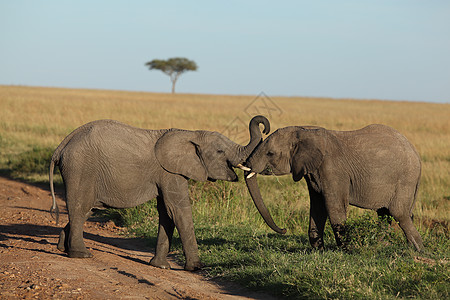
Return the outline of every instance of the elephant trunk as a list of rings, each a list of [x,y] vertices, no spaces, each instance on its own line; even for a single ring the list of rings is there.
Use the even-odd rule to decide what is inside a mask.
[[[237,166],[242,163],[246,161],[247,159],[257,146],[261,143],[262,139],[262,134],[259,127],[259,123],[264,125],[263,133],[267,135],[270,131],[270,124],[267,118],[263,116],[259,115],[252,118],[249,124],[250,140],[248,144],[244,146],[240,146],[240,147],[235,158],[232,162],[233,166]]]
[[[251,176],[247,177],[248,173],[246,171],[245,178],[246,184],[252,198],[259,212],[263,218],[266,223],[271,229],[280,234],[286,234],[286,229],[282,229],[277,226],[274,221],[264,203],[257,183],[257,176]]]

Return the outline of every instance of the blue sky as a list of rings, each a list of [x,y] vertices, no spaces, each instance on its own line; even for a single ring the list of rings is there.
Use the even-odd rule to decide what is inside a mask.
[[[450,1],[439,0],[419,1],[414,0],[342,1],[128,1],[0,0],[0,84],[144,91],[157,92],[170,92],[171,84],[168,76],[158,71],[149,71],[143,64],[155,58],[185,57],[194,60],[199,66],[198,72],[184,73],[177,84],[177,93],[236,94],[256,95],[263,91],[270,96],[298,96],[450,102]]]

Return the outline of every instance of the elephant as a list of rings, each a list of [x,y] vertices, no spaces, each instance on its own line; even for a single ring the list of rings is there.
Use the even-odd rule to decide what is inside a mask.
[[[92,213],[92,208],[130,208],[148,201],[156,197],[159,223],[155,256],[150,260],[150,265],[162,268],[170,268],[167,258],[175,226],[181,238],[184,255],[186,259],[184,269],[190,271],[198,270],[203,266],[199,258],[197,241],[195,237],[191,206],[188,190],[188,179],[199,181],[215,180],[238,181],[238,177],[232,167],[241,167],[249,155],[262,140],[259,124],[264,124],[263,133],[268,134],[270,130],[270,122],[264,116],[254,116],[249,123],[250,141],[246,146],[237,144],[218,132],[200,130],[194,131],[175,129],[150,130],[133,127],[113,120],[99,120],[88,123],[76,129],[65,138],[56,149],[51,158],[49,177],[53,205],[50,212],[59,212],[56,204],[53,183],[54,168],[58,165],[65,188],[65,199],[68,212],[69,221],[60,234],[57,248],[72,258],[88,258],[93,256],[85,246],[83,239],[83,224]]]
[[[270,175],[282,175],[291,174],[295,183],[305,177],[310,198],[309,241],[313,249],[324,249],[323,234],[326,221],[329,217],[337,245],[346,248],[343,238],[348,205],[377,211],[379,216],[390,215],[398,222],[408,241],[419,251],[423,250],[422,239],[413,223],[412,212],[418,194],[421,172],[421,162],[419,154],[406,137],[391,127],[378,124],[372,124],[361,129],[352,131],[336,131],[314,126],[292,126],[278,129],[266,138],[255,150],[244,165],[252,170],[245,173],[245,179],[250,194],[261,215],[270,228],[283,235],[286,231],[275,224],[262,199],[255,174]]]

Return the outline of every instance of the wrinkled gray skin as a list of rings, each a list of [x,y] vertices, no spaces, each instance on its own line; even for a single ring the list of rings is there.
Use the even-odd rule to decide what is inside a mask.
[[[371,125],[362,129],[353,131],[333,131],[318,127],[288,127],[279,129],[260,144],[245,164],[253,172],[265,175],[283,175],[291,173],[295,182],[305,177],[310,196],[310,211],[309,240],[313,248],[323,248],[323,235],[325,223],[329,216],[337,244],[342,247],[342,239],[349,204],[362,208],[376,210],[379,215],[391,215],[398,221],[408,240],[419,251],[423,249],[422,240],[412,221],[412,210],[417,196],[421,171],[420,157],[411,143],[401,134],[388,126],[380,125]],[[263,202],[255,176],[247,178],[249,173],[246,173],[246,182],[251,196],[267,224],[274,230],[280,233],[285,233],[273,221]]]
[[[156,197],[159,216],[159,229],[157,239],[156,253],[150,264],[157,267],[170,268],[167,258],[175,226],[180,235],[186,260],[185,270],[198,270],[202,265],[199,258],[188,191],[188,178],[198,181],[215,180],[237,181],[238,177],[233,170],[238,164],[243,163],[254,149],[263,140],[258,124],[264,124],[264,133],[269,133],[270,123],[265,117],[255,116],[249,124],[251,139],[248,145],[242,146],[233,142],[226,137],[216,132],[204,131],[190,131],[177,129],[161,130],[148,130],[132,127],[113,120],[100,120],[83,125],[67,136],[57,148],[52,156],[50,168],[50,185],[53,198],[52,211],[56,209],[53,188],[53,176],[54,166],[58,164],[65,186],[65,197],[70,221],[61,232],[57,249],[68,253],[69,257],[82,258],[93,257],[86,248],[83,239],[83,224],[90,215],[93,208],[103,208],[107,207],[126,208],[137,206]]]

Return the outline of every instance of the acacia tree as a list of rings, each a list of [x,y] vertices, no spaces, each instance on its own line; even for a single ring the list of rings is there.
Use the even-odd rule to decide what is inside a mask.
[[[184,73],[188,71],[197,71],[197,66],[195,62],[190,60],[186,58],[170,58],[166,60],[155,59],[144,64],[149,67],[150,70],[160,70],[169,76],[172,83],[172,93],[175,93],[175,85],[179,77]]]

